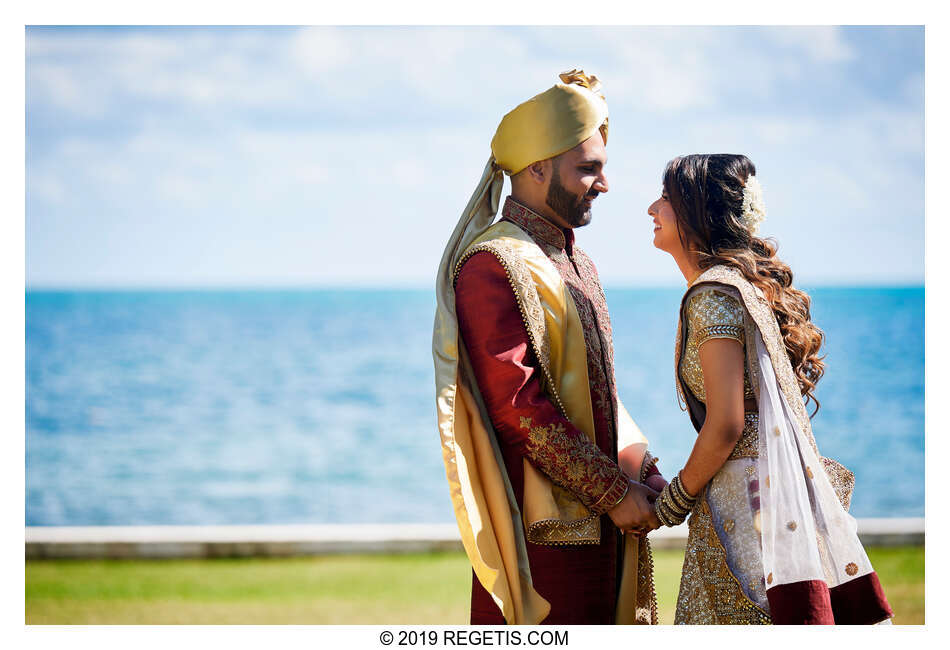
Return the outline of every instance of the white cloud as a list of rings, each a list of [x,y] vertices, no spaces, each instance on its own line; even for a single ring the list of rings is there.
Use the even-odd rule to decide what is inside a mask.
[[[112,157],[107,157],[96,160],[85,160],[84,164],[86,172],[91,180],[100,185],[107,187],[112,187],[127,186],[133,183],[135,179],[135,173],[133,168],[128,165],[118,162]]]
[[[509,96],[513,102],[526,98],[526,87],[540,90],[555,80],[552,70],[587,64],[604,79],[610,101],[620,106],[681,111],[719,105],[743,86],[749,93],[772,94],[781,82],[802,76],[801,58],[820,63],[849,61],[852,52],[836,28],[769,28],[764,39],[743,28],[524,28],[314,27],[293,31],[161,30],[100,36],[39,34],[27,36],[28,77],[40,100],[49,97],[63,107],[91,110],[123,106],[122,98],[179,102],[196,110],[213,113],[236,109],[309,110],[360,111],[387,98],[405,113],[443,111],[445,119],[497,105],[492,98]],[[770,56],[766,44],[771,39],[783,49],[782,57]],[[546,52],[539,57],[531,45]]]
[[[292,56],[300,68],[310,73],[317,78],[324,78],[323,75],[331,74],[351,62],[353,54],[353,45],[351,40],[345,37],[340,29],[332,27],[309,27],[299,31],[290,39],[289,50]]]
[[[321,185],[327,183],[331,180],[331,172],[328,166],[322,164],[304,163],[296,167],[292,167],[290,171],[293,179],[299,183],[307,185]]]
[[[34,173],[29,175],[27,182],[27,195],[33,199],[53,204],[62,204],[66,196],[66,191],[59,179],[51,175],[40,173]]]
[[[164,172],[155,175],[154,182],[161,198],[168,203],[186,204],[196,202],[203,194],[203,184],[197,179],[186,175]]]
[[[36,94],[36,102],[48,102],[48,105],[68,114],[84,117],[101,117],[106,113],[107,98],[92,92],[75,76],[67,65],[47,63],[32,65],[28,72],[31,90]]]
[[[599,201],[596,225],[578,235],[606,277],[619,282],[675,280],[675,269],[661,263],[650,243],[645,208],[655,196],[663,163],[676,154],[698,151],[744,151],[759,165],[775,229],[791,251],[815,250],[807,269],[826,276],[841,268],[874,271],[873,260],[891,242],[909,250],[922,245],[922,226],[894,223],[894,212],[923,216],[921,74],[894,80],[894,101],[871,100],[838,63],[859,61],[839,29],[516,28],[317,28],[295,31],[201,30],[27,34],[28,115],[56,109],[50,132],[28,131],[28,279],[100,277],[132,278],[173,272],[183,282],[210,281],[211,273],[246,281],[333,281],[350,278],[428,282],[444,242],[483,168],[492,131],[505,111],[554,82],[552,71],[582,65],[603,79],[611,108],[610,193]],[[791,94],[818,77],[835,83],[849,103],[847,111],[788,110]],[[863,250],[827,248],[855,227],[860,218]],[[923,272],[919,261],[897,261],[909,273]],[[348,254],[357,239],[364,256],[358,261]],[[109,232],[108,247],[95,232]]]
[[[841,28],[836,26],[814,26],[806,28],[797,28],[781,27],[769,28],[768,35],[774,42],[796,50],[814,62],[831,64],[852,61],[856,56],[855,50],[845,41]]]

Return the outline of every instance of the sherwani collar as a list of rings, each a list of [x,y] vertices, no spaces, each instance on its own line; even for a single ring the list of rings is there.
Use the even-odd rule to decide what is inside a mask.
[[[519,226],[533,238],[560,249],[570,251],[574,243],[574,234],[572,229],[563,229],[555,225],[537,213],[519,203],[510,196],[505,201],[502,212],[503,217]]]

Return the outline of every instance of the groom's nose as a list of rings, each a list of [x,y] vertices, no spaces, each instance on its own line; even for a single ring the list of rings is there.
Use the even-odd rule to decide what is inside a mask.
[[[608,182],[605,174],[602,172],[594,183],[592,189],[598,192],[604,193],[608,192],[609,188]]]

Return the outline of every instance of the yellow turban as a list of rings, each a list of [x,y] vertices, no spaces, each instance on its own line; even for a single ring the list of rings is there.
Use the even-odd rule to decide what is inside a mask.
[[[551,158],[567,151],[590,138],[600,129],[606,144],[608,108],[605,99],[597,93],[601,85],[595,76],[586,76],[582,71],[575,71],[559,75],[565,83],[558,84],[526,101],[504,116],[491,142],[492,153],[499,166],[510,174],[516,174],[534,162]]]
[[[437,286],[440,320],[450,330],[455,327],[453,274],[456,263],[469,244],[490,226],[496,214],[504,182],[504,172],[511,174],[519,172],[532,163],[561,154],[584,142],[599,130],[607,144],[607,104],[600,92],[601,85],[596,76],[575,69],[559,75],[562,82],[523,103],[504,116],[491,142],[492,155],[487,162],[481,178],[445,248],[437,277]]]
[[[532,163],[561,154],[584,142],[599,130],[606,145],[607,137],[607,104],[600,92],[601,85],[596,76],[575,69],[559,75],[562,82],[523,103],[504,116],[491,142],[492,155],[487,162],[481,178],[444,249],[437,277],[437,293],[438,303],[436,330],[448,335],[456,326],[452,277],[456,263],[469,244],[490,226],[495,217],[504,183],[504,172],[511,174],[519,172]]]

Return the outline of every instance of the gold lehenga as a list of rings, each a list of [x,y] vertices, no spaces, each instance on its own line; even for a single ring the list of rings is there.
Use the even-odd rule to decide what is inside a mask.
[[[747,412],[741,438],[727,461],[706,487],[691,514],[689,521],[689,532],[675,616],[675,624],[767,624],[771,623],[762,566],[759,519],[759,485],[757,473],[758,439],[758,413]],[[691,294],[686,304],[683,354],[677,369],[684,385],[700,402],[705,402],[705,390],[698,354],[699,346],[711,338],[730,338],[745,344],[744,310],[738,300],[722,292],[703,287]],[[746,361],[745,396],[754,399]]]
[[[762,623],[803,624],[887,624],[893,614],[857,533],[857,523],[847,512],[854,485],[854,475],[841,464],[820,455],[805,406],[776,318],[763,294],[731,267],[713,266],[696,279],[684,299],[676,342],[676,384],[695,428],[700,430],[706,417],[705,393],[699,363],[689,364],[689,358],[698,358],[698,347],[709,338],[732,338],[743,343],[745,354],[746,397],[756,396],[756,413],[747,413],[743,436],[726,462],[704,489],[692,514],[675,623],[751,624]]]

